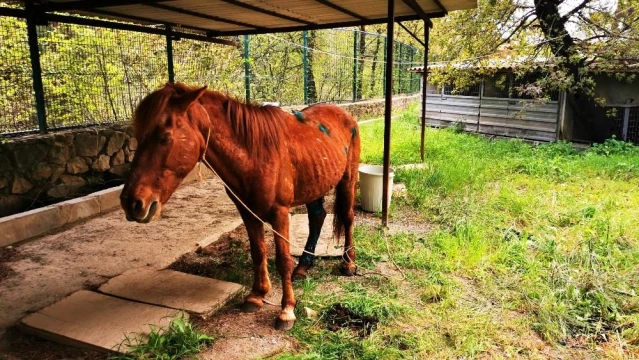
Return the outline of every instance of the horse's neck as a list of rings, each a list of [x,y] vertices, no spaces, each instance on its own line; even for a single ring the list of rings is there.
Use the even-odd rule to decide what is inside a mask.
[[[239,191],[242,187],[243,179],[247,173],[252,171],[254,165],[247,150],[235,136],[230,124],[222,107],[215,106],[207,108],[203,106],[203,110],[207,111],[208,121],[204,122],[201,131],[207,145],[205,152],[205,158],[208,166],[211,166],[220,177],[231,187]]]

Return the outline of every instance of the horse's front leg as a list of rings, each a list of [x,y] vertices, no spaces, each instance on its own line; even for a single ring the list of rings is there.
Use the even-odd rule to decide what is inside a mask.
[[[257,311],[263,307],[263,299],[270,290],[271,286],[268,274],[267,263],[267,253],[264,235],[264,227],[262,223],[256,219],[246,211],[241,210],[240,212],[246,227],[250,242],[251,254],[254,267],[254,280],[251,292],[245,298],[241,309],[245,312],[253,312]]]
[[[294,310],[296,303],[293,292],[292,281],[293,262],[290,254],[290,250],[288,241],[289,235],[289,209],[284,207],[277,210],[274,215],[274,219],[272,223],[274,231],[278,232],[274,234],[276,249],[276,263],[277,269],[281,277],[283,293],[282,302],[282,311],[278,316],[275,323],[275,328],[279,330],[288,330],[292,328],[295,322],[296,318],[294,314]]]

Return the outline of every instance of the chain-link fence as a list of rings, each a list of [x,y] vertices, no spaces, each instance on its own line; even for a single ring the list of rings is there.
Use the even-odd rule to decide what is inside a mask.
[[[386,35],[346,29],[335,29],[279,34],[255,35],[237,38],[239,47],[225,46],[185,39],[172,40],[175,80],[193,85],[206,85],[213,89],[256,102],[278,102],[283,105],[354,101],[384,97]],[[44,109],[48,129],[96,125],[129,121],[137,103],[147,94],[168,81],[167,40],[165,36],[79,25],[51,22],[36,27],[37,31],[44,96]],[[5,134],[38,131],[38,125],[26,24],[25,19],[0,16],[0,133]],[[407,70],[411,67],[423,63],[423,52],[407,44],[395,42],[394,94],[419,92],[420,77]]]

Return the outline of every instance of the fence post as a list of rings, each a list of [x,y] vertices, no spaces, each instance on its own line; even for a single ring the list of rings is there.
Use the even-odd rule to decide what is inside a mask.
[[[37,21],[36,14],[30,1],[26,1],[27,16],[26,20],[27,24],[27,31],[30,56],[32,70],[33,86],[35,95],[36,109],[38,121],[39,131],[42,134],[47,133],[46,111],[40,59],[37,29]]]
[[[397,69],[396,74],[399,76],[395,76],[397,79],[397,90],[395,93],[399,94],[402,93],[402,63],[403,65],[402,52],[403,44],[398,42],[397,45],[398,49],[397,64]]]
[[[408,87],[409,93],[413,93],[414,92],[413,73],[412,71],[409,71],[409,89]],[[410,67],[413,67],[413,65],[415,50],[413,46],[411,46],[409,47],[410,53]]]
[[[172,25],[165,25],[166,33],[166,42],[167,58],[168,76],[170,84],[175,82],[174,64],[173,59],[173,38]]]
[[[624,111],[624,115],[622,133],[622,139],[623,141],[627,141],[627,137],[629,124],[629,119],[630,107],[625,107]]]
[[[308,104],[308,47],[307,30],[304,30],[303,33],[303,82],[304,92],[303,90],[304,96],[304,104]]]
[[[251,98],[250,93],[250,76],[249,53],[249,35],[244,35],[244,60],[245,82],[245,99],[247,103],[249,103]]]
[[[357,57],[358,53],[358,33],[355,29],[353,32],[353,48],[354,46],[353,55],[353,80],[352,84],[353,92],[353,102],[357,101],[358,100],[357,91],[357,81],[358,61]]]
[[[384,93],[385,90],[383,89],[386,89],[386,79],[387,55],[387,41],[388,41],[387,37],[384,37],[384,53],[383,51],[384,59],[384,68],[383,83],[382,92]]]

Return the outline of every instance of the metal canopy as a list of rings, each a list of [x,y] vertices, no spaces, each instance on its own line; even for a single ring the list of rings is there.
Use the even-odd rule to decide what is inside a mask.
[[[184,29],[202,36],[232,36],[249,34],[270,33],[377,24],[386,23],[389,17],[387,1],[370,0],[207,0],[50,0],[45,2],[33,2],[33,10],[44,13],[61,12],[118,21],[127,21],[144,25],[171,25],[175,30]],[[402,0],[395,3],[395,21],[403,21],[442,17],[449,11],[473,8],[477,6],[477,0]],[[23,4],[31,1],[21,0]]]

